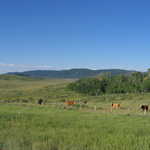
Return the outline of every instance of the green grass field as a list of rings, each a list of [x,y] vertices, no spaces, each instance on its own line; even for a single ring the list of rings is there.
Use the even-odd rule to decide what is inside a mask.
[[[66,86],[73,80],[52,80],[48,79],[34,80],[8,80],[0,79],[0,101],[1,99],[0,108],[0,150],[150,150],[150,112],[144,114],[139,108],[141,104],[150,104],[150,94],[119,94],[103,95],[95,97],[78,94],[66,89]],[[65,109],[61,102],[68,99],[88,100],[88,104],[82,108],[76,107]],[[121,104],[121,110],[111,110],[111,104],[112,102]],[[47,104],[40,106],[36,104],[38,98],[44,98]],[[28,103],[23,103],[24,98],[28,100]],[[13,103],[8,103],[7,100],[9,100]],[[51,104],[54,102],[59,102],[55,104]],[[95,112],[95,105],[97,109]]]
[[[24,80],[2,80],[1,78],[0,83],[0,100],[6,101],[4,100],[9,100],[12,102],[21,102],[24,100],[28,100],[28,102],[36,103],[37,99],[42,98],[47,101],[51,102],[54,101],[54,102],[57,101],[64,100],[64,98],[73,97],[73,95],[77,95],[73,92],[69,91],[65,88],[68,83],[72,82],[72,80],[68,79],[64,80],[56,79],[51,80],[51,79]]]
[[[2,79],[0,77],[0,101],[5,101],[9,100],[11,102],[23,102],[23,100],[27,100],[30,103],[36,103],[39,98],[43,98],[46,102],[62,102],[66,100],[86,100],[92,102],[104,102],[109,103],[113,101],[114,102],[131,101],[129,100],[136,101],[144,101],[148,102],[150,98],[150,93],[146,94],[114,94],[95,96],[88,96],[76,93],[72,91],[70,91],[66,88],[68,84],[74,81],[75,80],[69,79],[25,79],[19,78],[15,79],[11,77],[10,79],[5,77],[6,78]]]
[[[145,116],[141,111],[133,112],[134,111],[127,112],[123,109],[119,110],[113,110],[113,112],[105,111],[100,110],[96,111],[84,109],[79,110],[79,109],[66,110],[55,107],[51,107],[50,105],[42,106],[19,104],[21,105],[13,104],[2,104],[0,107],[0,144],[2,150],[102,150],[150,150],[150,115],[148,112]]]

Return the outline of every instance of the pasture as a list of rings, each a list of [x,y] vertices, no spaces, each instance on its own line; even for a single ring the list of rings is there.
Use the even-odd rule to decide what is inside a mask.
[[[14,103],[21,103],[25,101],[29,103],[37,103],[37,100],[40,98],[44,99],[47,103],[56,102],[63,102],[66,100],[78,100],[85,101],[83,100],[89,101],[94,103],[101,102],[109,103],[114,102],[132,101],[132,102],[136,101],[141,102],[141,101],[145,101],[150,103],[148,100],[150,99],[150,93],[136,94],[108,94],[97,96],[89,96],[77,93],[73,91],[68,90],[66,87],[68,84],[74,81],[73,79],[23,79],[25,78],[18,79],[10,78],[6,79],[0,78],[0,102],[6,102],[8,101]]]
[[[150,111],[145,114],[141,111],[140,106],[142,104],[150,104],[150,94],[115,94],[96,96],[87,96],[75,93],[66,89],[65,86],[73,80],[58,80],[43,79],[39,80],[28,81],[18,80],[0,80],[0,101],[1,99],[0,108],[0,150],[150,150]],[[78,105],[64,109],[63,104],[65,100],[75,100],[77,99],[82,101],[87,100],[88,104],[80,108]],[[112,102],[121,104],[120,109],[115,109],[111,110],[111,106]],[[36,101],[40,98],[46,99],[46,104],[39,106]],[[22,100],[29,100],[25,102]]]
[[[101,150],[99,149],[108,150],[150,150],[150,112],[143,116],[143,113],[135,110],[128,112],[124,109],[120,110],[115,110],[112,112],[101,110],[94,111],[85,109],[81,110],[77,109],[62,109],[52,106],[47,105],[43,106],[24,104],[0,104],[0,145],[2,150]]]

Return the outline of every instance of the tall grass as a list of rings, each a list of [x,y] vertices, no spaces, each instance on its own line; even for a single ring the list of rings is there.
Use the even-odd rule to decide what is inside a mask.
[[[11,105],[0,105],[0,145],[1,149],[6,150],[102,150],[150,150],[150,114],[143,115],[140,111],[139,113],[130,112],[130,116],[128,113],[121,114],[119,110],[117,110],[111,113],[107,112],[104,113],[99,111],[95,112],[87,112],[80,110],[67,110],[55,108],[51,108],[50,106],[44,106],[42,107],[30,105],[23,106]]]
[[[115,94],[96,96],[89,96],[83,95],[67,90],[66,87],[68,83],[72,82],[72,80],[54,80],[47,79],[43,80],[28,81],[16,80],[0,80],[0,100],[4,102],[10,101],[11,102],[16,102],[16,104],[0,104],[0,150],[150,150],[150,115],[148,112],[145,116],[139,109],[140,104],[150,104],[150,94]],[[88,100],[88,106],[84,108],[80,109],[77,107],[73,109],[62,109],[64,107],[48,104],[52,102],[62,102],[69,99],[74,100]],[[121,103],[121,109],[111,111],[110,108],[112,102]],[[34,105],[39,98],[44,98],[47,105],[43,106]],[[28,104],[23,104],[24,100],[27,100]],[[96,104],[97,111],[93,111]]]

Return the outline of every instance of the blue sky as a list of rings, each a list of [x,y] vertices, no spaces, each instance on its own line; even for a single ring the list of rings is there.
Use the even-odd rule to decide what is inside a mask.
[[[0,3],[0,72],[31,70],[44,69],[57,69],[80,68],[103,69],[117,68],[143,71],[150,67],[150,13],[150,0],[71,0],[1,0]]]

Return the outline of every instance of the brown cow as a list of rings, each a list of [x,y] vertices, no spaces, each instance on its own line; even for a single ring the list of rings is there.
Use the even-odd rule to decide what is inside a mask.
[[[112,102],[112,108],[115,109],[119,109],[120,108],[120,104],[113,104]]]
[[[64,103],[68,106],[72,106],[77,103],[74,101],[67,101]]]
[[[147,105],[141,105],[141,109],[146,112],[148,112],[149,108],[149,106]]]

